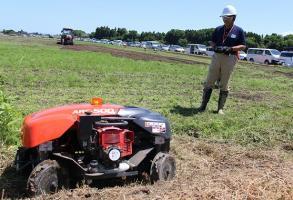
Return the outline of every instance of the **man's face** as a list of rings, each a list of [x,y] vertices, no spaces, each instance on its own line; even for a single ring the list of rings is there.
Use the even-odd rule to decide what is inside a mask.
[[[225,25],[229,25],[233,23],[233,16],[222,16],[223,21]]]

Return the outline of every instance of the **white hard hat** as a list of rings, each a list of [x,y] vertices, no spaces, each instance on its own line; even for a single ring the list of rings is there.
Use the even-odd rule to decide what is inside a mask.
[[[220,17],[226,16],[237,15],[237,12],[235,7],[231,5],[227,5],[223,10],[222,15]]]

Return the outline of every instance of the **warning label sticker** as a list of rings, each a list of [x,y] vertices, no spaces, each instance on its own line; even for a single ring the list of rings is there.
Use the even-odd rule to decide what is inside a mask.
[[[155,133],[165,133],[166,131],[166,124],[161,122],[145,122],[145,127],[150,127],[152,128],[152,132]]]

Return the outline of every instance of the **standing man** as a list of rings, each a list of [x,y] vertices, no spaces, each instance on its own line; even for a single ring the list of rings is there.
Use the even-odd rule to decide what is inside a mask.
[[[198,112],[204,112],[211,95],[213,87],[216,81],[220,80],[220,91],[218,103],[218,114],[224,114],[223,110],[226,99],[228,95],[228,85],[230,77],[236,64],[238,60],[238,51],[246,49],[245,42],[245,38],[244,31],[239,27],[234,24],[236,18],[237,12],[235,8],[231,5],[227,5],[223,10],[221,17],[223,18],[224,25],[217,27],[214,31],[212,36],[212,40],[211,44],[214,49],[215,53],[212,58],[211,64],[210,64],[206,82],[204,86],[201,106],[198,108]]]

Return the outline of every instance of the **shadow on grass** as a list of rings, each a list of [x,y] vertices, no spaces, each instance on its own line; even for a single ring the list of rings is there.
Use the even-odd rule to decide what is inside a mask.
[[[172,113],[181,114],[179,115],[186,116],[192,116],[200,113],[202,112],[199,112],[197,108],[188,108],[177,105],[173,107],[170,111]]]
[[[25,192],[26,186],[26,177],[21,175],[16,172],[15,168],[10,165],[11,166],[6,167],[2,173],[0,177],[0,197],[4,199],[17,199],[26,197],[26,190]]]

